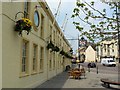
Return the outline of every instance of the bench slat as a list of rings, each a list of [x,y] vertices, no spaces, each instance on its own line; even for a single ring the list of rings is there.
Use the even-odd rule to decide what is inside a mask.
[[[101,79],[101,82],[108,83],[109,84],[120,85],[120,82],[110,81],[112,80],[106,79]]]

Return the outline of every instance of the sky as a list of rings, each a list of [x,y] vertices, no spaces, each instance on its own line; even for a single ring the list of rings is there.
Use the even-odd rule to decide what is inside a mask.
[[[67,39],[77,39],[75,40],[68,40],[70,44],[74,51],[75,52],[78,47],[78,42],[77,38],[78,40],[79,31],[77,31],[72,23],[73,23],[73,19],[71,18],[73,10],[75,6],[75,2],[76,4],[75,0],[61,0],[61,3],[58,14],[56,17],[56,19],[59,25],[62,30],[63,31],[64,29],[64,32],[63,32],[66,38]],[[48,5],[53,13],[54,16],[57,10],[57,8],[59,4],[60,0],[46,0],[48,4]],[[65,28],[61,28],[62,26]]]
[[[74,54],[78,48],[78,40],[77,40],[80,33],[78,30],[76,30],[75,26],[73,24],[73,19],[71,17],[73,13],[73,9],[75,8],[76,4],[76,0],[46,0],[47,3],[51,10],[54,16],[57,11],[58,6],[60,1],[61,1],[61,2],[60,6],[59,11],[56,17],[56,22],[57,20],[58,24],[62,30],[63,31],[63,28],[61,28],[64,23],[67,22],[66,24],[64,32],[63,32],[65,36],[66,38],[67,39],[68,39],[69,42],[74,51]],[[97,9],[102,10],[104,8],[109,8],[106,6],[107,5],[102,3],[98,0],[94,0],[96,2],[97,2],[95,6]],[[88,30],[89,28],[85,23],[84,28],[85,26],[85,30]],[[84,0],[88,2],[93,1],[93,0]],[[92,20],[92,22],[96,23],[96,21]],[[75,40],[69,40],[70,39],[77,39]],[[109,15],[111,15],[110,11],[109,13],[108,11]],[[82,17],[82,12],[81,15]],[[79,39],[80,38],[82,37],[79,37]],[[68,22],[67,20],[68,18]]]

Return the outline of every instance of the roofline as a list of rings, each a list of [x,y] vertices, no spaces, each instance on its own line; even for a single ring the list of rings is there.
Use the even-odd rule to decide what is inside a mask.
[[[44,0],[40,1],[42,0],[39,1],[39,0],[38,1],[40,5],[46,13],[52,22],[54,22],[55,19],[55,23],[54,24],[57,29],[58,29],[62,36],[61,36],[65,42],[66,42],[69,47],[71,47],[70,43],[68,41],[65,37],[58,24],[57,21],[56,21],[54,16],[48,5],[46,1]],[[46,10],[46,8],[47,8],[47,9]]]

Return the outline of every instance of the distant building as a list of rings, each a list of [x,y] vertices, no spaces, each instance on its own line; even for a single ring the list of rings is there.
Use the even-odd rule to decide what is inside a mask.
[[[78,43],[79,44],[78,55],[78,60],[80,60],[80,62],[84,62],[85,60],[85,52],[87,45],[87,40],[83,37],[82,36]]]
[[[81,61],[79,62],[92,62],[90,61],[96,62],[96,47],[94,43],[89,42],[88,43],[86,39],[83,38],[85,37],[81,37],[81,39],[79,41],[79,48],[78,53],[79,51],[79,57],[77,58]],[[91,58],[91,56],[92,56],[92,57]]]
[[[86,57],[85,53],[86,47],[83,47],[79,48],[79,57],[81,62],[84,62]]]
[[[85,57],[85,62],[96,62],[96,52],[95,48],[93,48],[90,44],[85,51],[85,55],[86,59]]]
[[[114,58],[115,61],[118,62],[118,42],[117,37],[113,37],[115,38],[109,38],[104,40],[98,43],[100,44],[97,46],[97,57],[100,62],[101,60],[101,58],[109,57]]]

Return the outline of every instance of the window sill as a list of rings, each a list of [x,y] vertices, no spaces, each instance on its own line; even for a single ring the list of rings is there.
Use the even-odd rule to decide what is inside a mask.
[[[30,75],[28,74],[20,74],[20,77],[18,78],[26,77]]]
[[[52,69],[49,69],[49,71],[52,71]]]
[[[37,74],[37,72],[32,72],[31,75],[33,75]]]
[[[39,73],[43,73],[43,70],[40,70]]]

